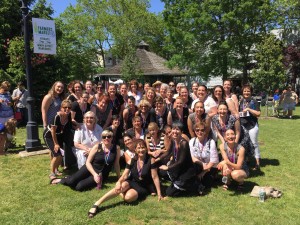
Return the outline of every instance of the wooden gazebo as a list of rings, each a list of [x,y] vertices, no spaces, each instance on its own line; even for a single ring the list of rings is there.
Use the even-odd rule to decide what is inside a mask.
[[[186,74],[178,68],[169,69],[166,65],[167,60],[159,56],[154,53],[149,51],[149,45],[142,41],[138,46],[136,53],[139,61],[138,70],[142,71],[143,77],[143,81],[153,83],[157,80],[168,83],[169,81],[173,80],[177,82],[185,80]],[[109,68],[106,68],[104,72],[100,74],[96,74],[95,77],[99,77],[101,81],[102,80],[108,80],[108,78],[112,80],[120,79],[122,75],[121,70],[122,66],[122,62]]]

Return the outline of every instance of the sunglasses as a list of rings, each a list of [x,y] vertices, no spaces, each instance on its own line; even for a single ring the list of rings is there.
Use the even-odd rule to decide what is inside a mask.
[[[103,87],[98,86],[97,89],[103,89]]]
[[[148,108],[148,106],[144,105],[142,106],[140,107],[142,108]]]
[[[176,85],[169,84],[170,87],[174,87]]]
[[[94,119],[94,117],[85,117],[85,119]]]
[[[71,107],[61,107],[64,109],[71,109]]]
[[[109,139],[113,137],[110,135],[106,135],[108,136],[102,136],[102,139]]]
[[[205,129],[195,129],[195,132],[205,132]]]

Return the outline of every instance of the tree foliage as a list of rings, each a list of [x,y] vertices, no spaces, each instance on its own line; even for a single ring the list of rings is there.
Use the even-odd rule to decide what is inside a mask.
[[[64,44],[63,48],[77,55],[81,55],[95,64],[93,68],[89,67],[92,71],[84,71],[84,74],[91,73],[98,70],[105,65],[103,61],[98,58],[103,59],[108,51],[112,52],[116,56],[120,59],[125,61],[123,63],[124,68],[122,70],[125,75],[138,75],[136,68],[137,62],[135,51],[138,43],[142,40],[147,42],[156,49],[159,49],[159,46],[162,42],[163,27],[161,26],[162,20],[158,18],[155,14],[148,12],[149,5],[149,1],[143,0],[126,0],[122,1],[116,0],[103,1],[97,0],[78,0],[76,6],[69,6],[59,19],[62,31],[63,31],[60,45]]]
[[[299,79],[300,75],[300,40],[298,40],[298,41],[284,48],[284,63],[285,67],[288,71],[290,76],[289,77],[289,83],[296,83],[296,78],[298,77]]]
[[[256,51],[255,57],[257,61],[257,67],[253,71],[251,75],[255,88],[260,90],[273,91],[278,88],[282,88],[285,86],[286,78],[285,71],[283,63],[283,45],[281,41],[277,39],[274,35],[268,35],[263,38],[261,43],[256,46]]]
[[[172,52],[171,65],[179,64],[181,68],[189,68],[193,73],[198,74],[203,77],[222,75],[224,80],[228,77],[231,69],[237,69],[243,72],[244,81],[248,80],[249,65],[253,57],[252,51],[255,45],[260,42],[263,36],[272,28],[274,19],[272,2],[268,0],[226,0],[222,1],[216,0],[162,0],[165,4],[165,10],[163,14],[166,21],[169,33],[168,44],[168,50]]]

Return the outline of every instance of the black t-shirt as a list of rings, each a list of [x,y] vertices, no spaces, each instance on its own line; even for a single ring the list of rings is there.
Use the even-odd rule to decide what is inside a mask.
[[[244,110],[242,109],[249,108],[258,111],[260,111],[260,106],[258,102],[254,99],[252,98],[249,100],[243,99],[240,101],[239,108],[239,112],[241,112]],[[250,112],[249,111],[249,116],[244,117],[240,117],[240,119],[241,125],[242,125],[248,130],[252,129],[258,122],[258,120],[256,116],[255,116]]]
[[[122,95],[121,95],[117,93],[116,96],[115,100],[111,101],[113,100],[110,100],[109,104],[112,109],[112,115],[119,115],[120,111],[121,111],[121,107],[124,103],[124,99],[123,99]]]
[[[87,102],[86,110],[84,111],[81,110],[78,102],[76,101],[72,103],[72,107],[71,111],[75,112],[76,114],[75,113],[75,118],[74,118],[76,122],[81,123],[83,123],[84,114],[89,111],[90,111],[91,105],[88,103]]]

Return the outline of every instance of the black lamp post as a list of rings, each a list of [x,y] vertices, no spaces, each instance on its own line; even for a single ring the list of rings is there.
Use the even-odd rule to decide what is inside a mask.
[[[24,29],[24,33],[25,53],[26,71],[27,87],[29,94],[28,99],[27,97],[28,107],[28,122],[26,126],[27,136],[25,145],[25,149],[28,151],[32,151],[37,150],[41,148],[41,143],[39,138],[38,129],[37,123],[34,120],[34,103],[35,99],[33,98],[32,87],[31,63],[30,45],[29,32],[27,18],[28,20],[28,14],[29,10],[26,2],[25,4],[23,0],[19,0],[22,4],[21,8],[22,12],[23,23]]]

